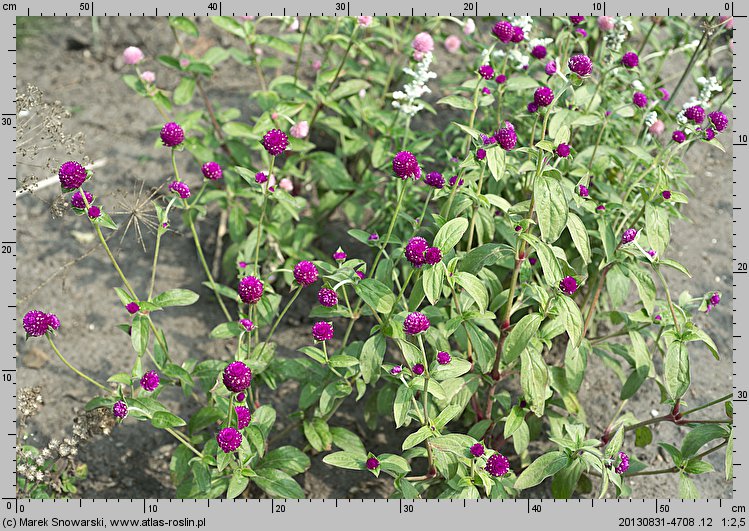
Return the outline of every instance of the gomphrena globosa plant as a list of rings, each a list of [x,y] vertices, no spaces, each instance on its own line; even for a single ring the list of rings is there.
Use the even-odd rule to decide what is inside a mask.
[[[56,337],[76,333],[55,316],[55,300],[23,311],[22,326],[29,341],[45,342],[61,363],[81,377],[95,395],[85,408],[120,424],[147,422],[174,438],[170,475],[179,497],[306,496],[296,477],[310,468],[310,456],[327,465],[390,478],[393,497],[506,498],[525,496],[546,480],[554,496],[637,496],[628,479],[639,475],[678,474],[680,489],[661,496],[697,497],[693,476],[714,471],[714,452],[724,452],[725,480],[732,479],[731,390],[718,399],[693,388],[690,364],[705,351],[720,355],[705,327],[722,298],[717,289],[696,297],[671,291],[674,275],[690,276],[670,248],[672,223],[691,199],[685,153],[706,144],[722,155],[730,124],[732,18],[518,17],[478,21],[445,17],[432,19],[364,16],[351,18],[171,17],[162,23],[174,38],[174,54],[151,56],[134,45],[124,50],[125,83],[164,119],[142,130],[166,162],[162,192],[151,199],[156,233],[147,282],[132,282],[133,267],[110,250],[107,236],[119,226],[95,173],[75,156],[55,166],[62,192],[81,222],[88,225],[111,263],[122,331],[129,336],[133,353],[116,361],[121,370],[102,383],[55,345]],[[176,226],[192,240],[197,258],[192,271],[223,316],[204,340],[220,342],[230,354],[218,359],[170,351],[173,331],[163,328],[163,314],[198,301],[198,293],[179,286],[156,292],[160,256],[167,252]],[[224,68],[247,68],[258,84],[252,114],[213,102],[207,90]],[[606,424],[590,423],[578,395],[595,360],[608,366]],[[365,431],[349,430],[336,413],[358,402],[370,433],[380,427],[403,434],[382,453]],[[294,356],[280,355],[275,334],[291,314],[302,314]],[[208,263],[202,226],[208,218],[221,219],[218,268]],[[628,399],[643,393],[669,413],[639,419],[627,408]],[[201,31],[220,31],[231,45],[190,53]],[[292,381],[298,397],[291,409],[277,398],[278,387]],[[182,389],[185,408],[169,408],[160,395],[175,387]],[[672,462],[660,468],[643,448],[658,442]],[[658,424],[679,426],[679,440],[659,440]],[[18,470],[31,483],[42,468],[28,463]],[[281,413],[286,429],[274,427]]]

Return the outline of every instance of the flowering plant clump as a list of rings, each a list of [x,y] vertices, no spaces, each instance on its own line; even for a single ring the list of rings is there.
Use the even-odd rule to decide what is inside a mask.
[[[693,475],[714,471],[708,455],[725,451],[725,478],[732,478],[732,417],[730,384],[718,400],[692,387],[691,364],[704,348],[717,359],[720,352],[704,328],[722,297],[713,285],[701,298],[672,292],[668,282],[676,275],[690,276],[671,248],[672,222],[691,197],[684,154],[702,143],[723,153],[730,125],[731,68],[726,22],[714,17],[687,19],[612,17],[523,17],[486,21],[361,16],[339,18],[169,17],[177,54],[151,57],[132,45],[124,51],[125,83],[165,116],[150,132],[154,149],[168,159],[162,195],[152,201],[157,221],[152,267],[146,283],[131,283],[127,258],[111,253],[107,235],[119,227],[98,197],[103,187],[92,170],[73,160],[56,167],[61,191],[106,251],[118,283],[114,293],[135,361],[101,383],[70,362],[54,343],[58,335],[75,333],[54,314],[54,300],[39,308],[25,308],[20,323],[28,341],[45,341],[58,360],[89,384],[95,396],[86,409],[105,411],[114,425],[146,421],[175,439],[170,469],[178,497],[305,497],[300,478],[316,459],[327,465],[385,478],[395,498],[514,498],[548,480],[553,496],[638,496],[629,479],[644,474],[678,474],[679,492],[663,492],[662,497],[697,497]],[[170,336],[163,315],[198,301],[198,293],[179,287],[156,291],[160,253],[167,253],[171,226],[181,224],[196,250],[195,274],[221,315],[204,341],[221,342],[223,357],[214,359],[170,351]],[[225,61],[233,68],[250,68],[261,87],[250,96],[254,115],[215,105],[204,88]],[[348,428],[341,412],[359,401],[369,435],[382,428],[404,434],[383,453],[373,454],[375,438]],[[221,258],[210,267],[199,227],[209,219],[223,219]],[[578,393],[600,388],[609,423],[590,423]],[[667,414],[638,419],[626,403],[637,394],[668,410]],[[211,23],[224,33],[230,48],[190,46]],[[292,345],[277,340],[291,313],[303,322]],[[661,468],[644,451],[655,439],[673,461]],[[611,378],[591,386],[589,364],[605,364]],[[160,395],[181,388],[186,407],[169,408]],[[291,407],[275,391],[286,382],[299,395]],[[679,426],[679,440],[661,439],[660,422]],[[666,62],[678,62],[682,76],[675,81],[660,74]],[[169,69],[177,84],[161,86],[163,75],[142,69]]]

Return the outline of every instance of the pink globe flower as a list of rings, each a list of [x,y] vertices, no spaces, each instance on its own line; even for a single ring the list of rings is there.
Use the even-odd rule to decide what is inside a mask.
[[[309,125],[307,121],[301,121],[294,124],[290,129],[290,133],[292,137],[300,139],[305,138],[309,133]]]
[[[615,22],[613,17],[609,16],[601,16],[597,18],[597,23],[600,30],[606,32],[613,30],[615,26]]]
[[[649,133],[654,136],[657,136],[663,133],[665,129],[665,125],[664,122],[658,119],[649,127]]]
[[[432,52],[434,48],[434,42],[432,37],[429,33],[425,32],[421,32],[415,36],[412,42],[412,47],[415,52],[425,53]]]
[[[719,17],[719,23],[724,25],[724,27],[728,30],[732,30],[734,27],[734,20],[732,16],[728,16],[724,15]]]
[[[141,73],[140,78],[143,82],[149,84],[153,84],[155,81],[155,73],[151,71],[145,71]]]
[[[464,23],[463,27],[463,31],[465,35],[469,35],[475,32],[475,28],[476,29],[474,20],[470,18],[468,18]]]
[[[144,57],[143,53],[138,47],[130,46],[124,50],[123,55],[123,59],[126,64],[131,65],[135,65],[142,61]]]
[[[461,42],[460,38],[455,35],[450,35],[445,39],[444,46],[448,53],[454,53],[458,52],[461,46]]]
[[[359,16],[358,19],[358,23],[360,27],[365,27],[365,28],[370,26],[373,20],[373,16]]]
[[[290,178],[282,178],[279,182],[279,187],[289,193],[291,193],[292,192],[294,188],[293,183]]]

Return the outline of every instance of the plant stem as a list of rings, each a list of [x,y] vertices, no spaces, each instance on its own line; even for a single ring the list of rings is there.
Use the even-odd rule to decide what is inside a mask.
[[[171,428],[166,428],[164,429],[179,441],[179,442],[183,444],[191,450],[198,457],[202,458],[205,456],[201,452],[196,449],[180,434],[176,431]]]
[[[422,393],[422,400],[424,420],[424,425],[430,427],[431,423],[428,412],[428,399],[429,371],[429,365],[424,345],[422,334],[417,334],[418,340],[422,352],[424,365],[424,385]],[[426,445],[428,456],[428,467],[427,471],[429,475],[433,467],[433,459],[432,450],[429,442],[427,439]]]
[[[603,270],[600,275],[597,287],[592,300],[587,314],[585,320],[582,333],[582,337],[585,338],[588,331],[602,290],[606,276],[613,264],[608,264]]]
[[[719,398],[705,404],[686,411],[682,412],[682,416],[686,416],[697,411],[699,411],[711,406],[724,402],[732,398],[734,394],[730,393]]]
[[[677,473],[680,469],[675,466],[671,468],[648,471],[644,471],[629,473],[630,474],[624,473],[622,477],[630,477],[648,475],[654,475],[670,473]],[[690,458],[693,460],[700,460],[706,456],[722,448],[727,445],[728,441],[726,438],[722,443]]]
[[[62,362],[70,369],[79,376],[108,393],[111,393],[111,389],[108,388],[92,378],[88,376],[71,365],[64,357],[57,348],[54,343],[49,332],[46,336],[49,343],[55,353]]]
[[[473,240],[473,235],[476,222],[477,213],[479,204],[478,203],[478,198],[480,197],[482,190],[486,165],[482,163],[479,181],[477,189],[477,200],[473,206],[473,211],[468,231],[468,241],[466,251],[470,251],[472,246]]]
[[[655,264],[651,264],[653,268],[660,280],[666,293],[667,301],[674,323],[677,333],[680,333],[680,328],[669,289],[665,279],[659,267]]]
[[[299,286],[294,293],[292,297],[283,309],[273,324],[270,330],[268,335],[265,340],[257,357],[260,358],[266,346],[270,341],[276,329],[280,322],[292,305],[301,292],[303,288],[302,286]]]
[[[268,190],[268,184],[267,180],[263,187],[263,194],[261,210],[257,229],[257,233],[255,251],[254,271],[257,276],[259,273],[259,251],[261,238],[264,219],[266,210]],[[269,179],[274,167],[275,160],[275,156],[271,156],[269,167],[268,179]]]
[[[158,260],[159,254],[161,237],[166,231],[165,227],[159,226],[157,232],[152,269],[148,297],[148,301],[151,301],[153,294]],[[177,198],[172,198],[168,204],[164,214],[164,219],[168,219],[168,214],[176,199]]]
[[[298,73],[302,56],[304,44],[309,28],[312,16],[310,14],[307,18],[304,30],[301,38],[297,55],[295,67],[294,72],[294,84],[296,84],[298,77]]]

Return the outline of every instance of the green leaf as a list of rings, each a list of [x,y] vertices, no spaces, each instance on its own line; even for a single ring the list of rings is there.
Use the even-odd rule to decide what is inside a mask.
[[[567,224],[568,216],[568,207],[563,188],[557,180],[546,175],[542,175],[536,178],[534,186],[534,198],[536,202],[536,211],[542,238],[546,243],[554,243],[560,236]]]
[[[199,294],[187,289],[173,289],[164,292],[156,296],[152,301],[153,304],[160,307],[181,306],[188,306],[194,304],[199,298]]]
[[[108,408],[112,407],[115,402],[115,397],[95,397],[85,404],[84,409],[87,411],[91,411],[95,409],[102,408]]]
[[[646,272],[636,267],[629,268],[630,277],[634,282],[637,288],[641,300],[645,309],[649,314],[653,314],[656,296],[656,291],[655,284],[651,276]]]
[[[686,345],[679,340],[675,340],[669,346],[666,355],[664,365],[664,378],[666,388],[670,396],[674,399],[681,398],[686,392],[690,384],[690,364],[688,351]]]
[[[432,421],[435,426],[437,430],[441,430],[464,409],[459,405],[453,404],[448,406]]]
[[[733,435],[733,430],[732,428],[727,438],[727,443],[725,457],[725,473],[726,481],[731,481],[733,478],[733,450],[734,446]]]
[[[546,478],[555,474],[564,468],[569,465],[569,460],[565,454],[559,451],[553,451],[543,455],[538,458],[526,468],[516,480],[514,487],[519,490],[524,490],[535,486],[541,483]]]
[[[425,440],[429,438],[433,437],[437,434],[428,426],[423,426],[418,430],[410,435],[403,441],[402,446],[402,450],[405,451],[419,444]]]
[[[171,428],[186,425],[186,422],[181,418],[171,413],[164,411],[158,411],[153,414],[151,421],[152,425],[157,428]]]
[[[321,183],[331,190],[336,191],[345,191],[356,190],[358,186],[354,182],[340,158],[331,153],[325,152],[315,152],[306,159],[310,162],[309,170],[313,182]]]
[[[680,263],[674,260],[663,258],[659,258],[659,265],[664,265],[670,267],[679,271],[691,279],[691,275],[686,267]]]
[[[586,265],[591,262],[591,251],[589,238],[584,224],[580,218],[573,212],[569,212],[567,220],[567,229],[579,254]]]
[[[378,456],[378,460],[380,461],[380,468],[385,471],[391,472],[395,476],[403,476],[408,473],[411,469],[407,461],[402,457],[397,455],[384,453]]]
[[[174,92],[173,99],[175,105],[186,105],[192,100],[196,85],[195,79],[191,77],[183,77]]]
[[[409,418],[409,414],[412,404],[411,402],[414,396],[413,392],[407,385],[402,385],[398,388],[393,407],[393,410],[396,428],[403,426]]]
[[[645,223],[648,240],[652,248],[657,252],[657,256],[664,255],[670,240],[670,223],[667,210],[661,206],[648,202],[645,209]]]
[[[553,478],[551,488],[554,499],[567,499],[571,498],[574,492],[584,468],[582,461],[576,459],[568,466],[556,473]]]
[[[600,237],[605,251],[606,259],[606,263],[611,263],[613,259],[617,244],[616,238],[613,232],[613,229],[604,216],[600,216],[598,219],[599,237]]]
[[[619,428],[612,438],[606,446],[604,452],[604,454],[607,458],[612,459],[617,455],[621,448],[624,440],[624,426],[620,426]]]
[[[693,428],[684,438],[682,442],[681,451],[682,457],[686,459],[697,454],[702,447],[709,442],[716,439],[724,439],[729,435],[724,427],[718,424],[702,424]],[[726,424],[730,423],[730,419],[726,419]]]
[[[439,299],[442,292],[442,288],[445,276],[445,268],[441,262],[433,267],[428,267],[423,271],[422,278],[422,284],[424,292],[431,305],[435,305]]]
[[[196,413],[191,416],[188,422],[188,430],[191,435],[199,431],[215,424],[220,420],[225,417],[225,413],[214,407],[203,407]]]
[[[242,470],[235,470],[230,480],[227,491],[227,499],[233,499],[237,497],[243,493],[249,483],[249,478],[242,475]]]
[[[217,325],[210,333],[209,337],[216,339],[229,339],[235,337],[239,337],[245,329],[237,322],[228,322]]]
[[[367,304],[377,312],[383,314],[389,313],[395,301],[395,296],[387,286],[378,280],[371,278],[366,278],[355,284],[355,291]]]
[[[486,332],[478,327],[474,322],[469,321],[465,321],[464,325],[469,336],[470,341],[473,347],[477,366],[482,374],[488,373],[491,369],[495,358],[496,352],[495,346]]]
[[[521,385],[526,399],[530,405],[529,406],[536,416],[540,417],[544,414],[546,400],[552,395],[548,368],[539,349],[530,346],[521,352]]]
[[[148,318],[142,315],[135,315],[133,319],[131,331],[131,342],[134,349],[139,355],[143,355],[148,347],[150,330]]]
[[[347,80],[339,84],[337,88],[329,95],[329,100],[335,101],[357,94],[363,89],[366,89],[370,87],[370,83],[362,79],[350,79],[352,80]]]
[[[227,16],[212,16],[208,18],[212,22],[217,26],[239,37],[244,38],[245,34],[243,27],[235,18]]]
[[[354,470],[366,470],[366,454],[365,456],[345,451],[340,451],[331,453],[323,457],[323,462],[335,467]]]
[[[581,311],[575,302],[572,298],[564,295],[560,295],[556,297],[557,304],[559,305],[563,319],[565,324],[565,328],[574,347],[578,347],[581,344],[583,327],[583,319]]]
[[[333,441],[328,424],[322,418],[316,418],[311,421],[303,421],[303,431],[307,440],[314,449],[319,452],[327,450],[330,450]]]
[[[330,431],[333,438],[333,444],[342,450],[360,455],[366,457],[366,449],[358,436],[349,430],[341,427],[331,427]]]
[[[467,229],[469,224],[468,219],[460,217],[450,220],[442,226],[435,236],[433,245],[441,250],[444,255],[454,248],[456,244],[460,241]]]
[[[309,457],[296,447],[290,446],[283,446],[269,452],[262,460],[259,469],[277,469],[292,475],[303,473],[310,467],[310,461]]]
[[[283,471],[275,469],[262,469],[257,471],[257,476],[252,479],[255,484],[272,497],[290,499],[303,499],[305,495],[303,490],[296,481]]]
[[[705,461],[699,460],[690,460],[684,468],[684,471],[689,474],[700,474],[707,473],[715,471],[714,467],[709,463]]]
[[[538,256],[544,275],[544,280],[552,287],[557,287],[562,278],[562,271],[559,263],[551,247],[536,237],[530,234],[521,234],[520,237],[528,242],[535,250]]]
[[[498,181],[502,178],[505,172],[506,164],[506,154],[503,149],[495,148],[487,150],[486,161],[493,178]]]
[[[449,364],[445,365],[437,365],[430,371],[430,377],[435,380],[440,381],[456,378],[465,374],[471,370],[471,363],[466,360],[457,358],[453,358]]]
[[[466,291],[476,303],[477,307],[480,312],[484,312],[487,308],[489,303],[489,295],[486,286],[475,276],[469,273],[463,272],[456,272],[453,277],[458,284],[466,290]]]
[[[176,29],[185,33],[193,37],[199,37],[199,32],[197,26],[194,22],[187,18],[182,16],[176,16],[174,17],[169,17],[169,21],[170,25]]]
[[[643,426],[636,429],[635,432],[635,446],[638,447],[643,448],[652,443],[653,438],[653,434],[651,429],[647,426]]]
[[[372,335],[364,344],[360,356],[360,366],[363,380],[367,384],[377,381],[384,358],[386,347],[385,337],[380,334]]]
[[[491,243],[487,243],[476,248],[464,255],[460,263],[460,270],[476,275],[484,266],[492,265],[504,257],[512,254],[512,249],[505,245]]]
[[[509,439],[517,430],[523,424],[525,416],[525,411],[517,405],[512,407],[505,420],[503,436],[505,439]]]
[[[679,476],[679,496],[683,499],[699,499],[699,493],[694,483],[688,476],[688,475],[682,472]]]
[[[465,97],[457,95],[451,95],[442,98],[436,102],[439,105],[446,105],[457,109],[466,110],[472,110],[474,107],[472,101]]]
[[[536,334],[544,318],[538,313],[532,313],[525,316],[519,321],[513,327],[505,340],[502,353],[502,358],[506,365],[513,362],[521,353],[530,341]]]

